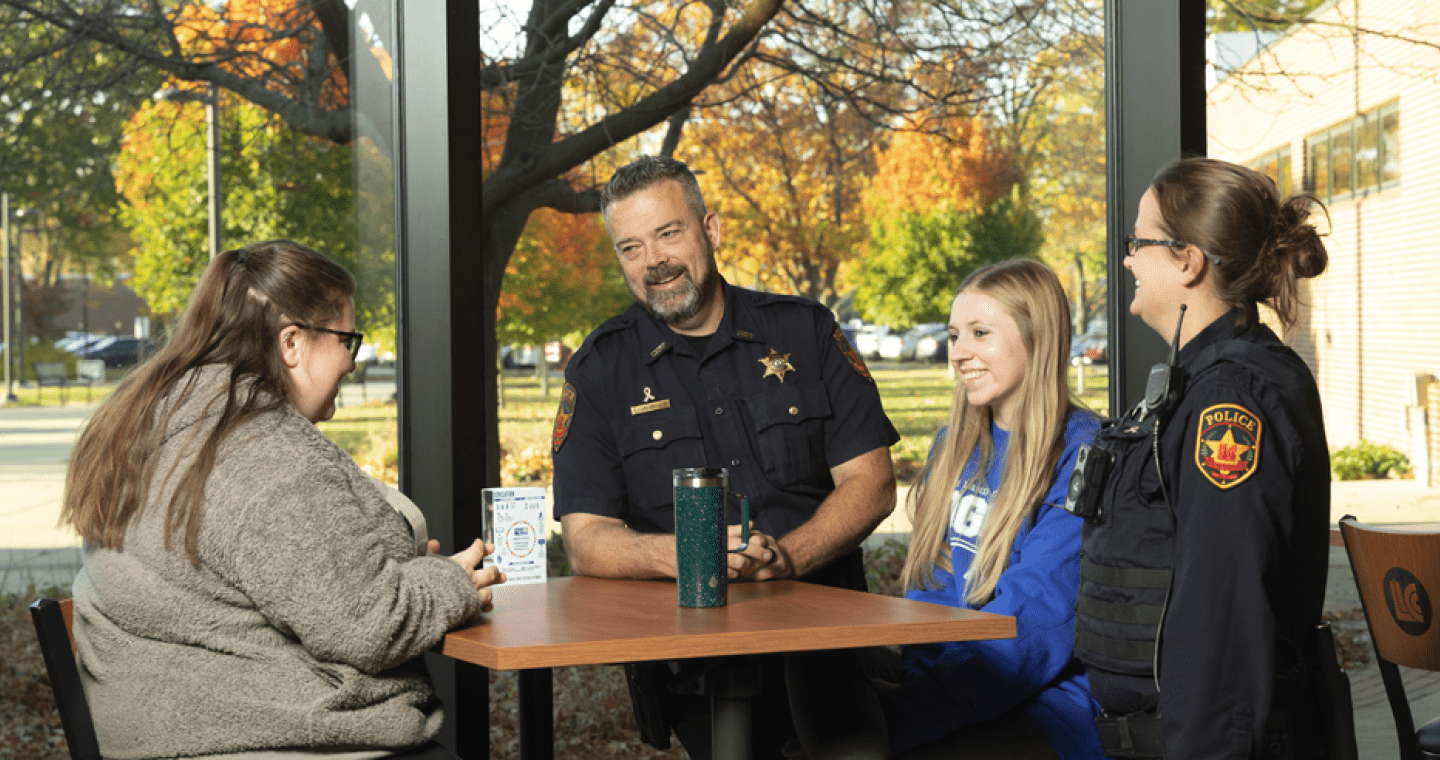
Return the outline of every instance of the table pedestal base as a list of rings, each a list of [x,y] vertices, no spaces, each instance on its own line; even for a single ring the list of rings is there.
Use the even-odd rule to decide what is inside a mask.
[[[520,749],[522,760],[552,760],[554,751],[553,706],[553,674],[550,668],[520,670],[519,675]]]
[[[761,694],[762,687],[761,670],[758,663],[722,665],[705,674],[702,689],[711,699],[712,757],[716,760],[752,760],[751,699]]]

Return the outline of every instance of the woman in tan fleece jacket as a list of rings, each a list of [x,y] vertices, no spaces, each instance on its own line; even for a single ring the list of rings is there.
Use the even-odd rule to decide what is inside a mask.
[[[362,338],[354,329],[352,276],[331,259],[293,242],[273,241],[224,252],[209,265],[169,343],[123,382],[82,431],[67,475],[64,514],[85,540],[85,565],[75,581],[75,631],[82,677],[105,757],[323,758],[425,757],[443,719],[420,655],[440,641],[447,630],[488,609],[497,570],[477,568],[489,547],[478,542],[454,557],[433,556],[377,484],[314,426],[334,413],[334,397]]]

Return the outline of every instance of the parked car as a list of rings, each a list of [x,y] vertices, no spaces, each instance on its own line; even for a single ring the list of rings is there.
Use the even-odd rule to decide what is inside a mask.
[[[502,346],[500,350],[502,366],[507,369],[532,369],[537,366],[542,348],[535,346]],[[543,347],[547,369],[562,370],[574,350],[557,340],[546,342]]]
[[[544,343],[544,354],[547,365],[550,369],[563,370],[570,357],[573,353],[572,349],[559,340],[553,340]]]
[[[1103,331],[1097,332],[1092,331],[1076,337],[1072,340],[1070,356],[1072,364],[1082,363],[1089,364],[1108,361],[1108,333]]]
[[[54,342],[54,347],[59,348],[67,352],[73,353],[80,348],[97,342],[103,337],[110,337],[72,331],[67,333],[66,337],[60,339]]]
[[[854,339],[854,344],[858,352],[865,358],[874,358],[879,356],[880,343],[889,332],[891,328],[881,325],[864,325],[857,332]]]
[[[939,323],[925,323],[914,327],[902,334],[889,333],[881,343],[880,350],[881,358],[894,360],[907,361],[915,359],[918,344],[921,339],[932,336],[938,333],[944,335],[946,331],[946,325]]]
[[[68,341],[64,349],[77,356],[84,356],[103,349],[116,341],[119,336],[97,335],[91,335],[80,341]]]
[[[99,359],[104,361],[107,368],[120,368],[134,366],[154,350],[154,341],[121,335],[110,340],[102,340],[88,345],[79,351],[74,352],[76,356],[86,359]]]
[[[943,327],[924,335],[916,342],[913,358],[918,361],[924,361],[945,362],[949,360],[950,339],[948,327]]]
[[[502,346],[500,350],[502,366],[507,369],[519,369],[534,368],[538,362],[538,349],[534,346]]]

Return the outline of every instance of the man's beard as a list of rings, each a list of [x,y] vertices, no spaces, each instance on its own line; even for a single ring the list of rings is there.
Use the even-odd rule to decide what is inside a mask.
[[[718,273],[713,263],[713,258],[707,257],[708,262],[698,284],[690,277],[688,271],[682,266],[671,264],[662,264],[647,271],[643,284],[645,291],[644,304],[655,318],[666,325],[672,325],[686,321],[698,314],[704,303],[706,295],[712,292],[717,285]],[[651,290],[650,286],[678,275],[684,279],[679,287],[664,292]]]

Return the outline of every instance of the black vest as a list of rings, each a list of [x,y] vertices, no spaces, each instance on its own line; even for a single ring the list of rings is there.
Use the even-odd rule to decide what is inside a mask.
[[[1174,560],[1175,518],[1167,500],[1174,500],[1173,462],[1158,463],[1157,424],[1161,435],[1184,435],[1184,431],[1168,431],[1166,409],[1142,419],[1137,406],[1118,419],[1107,420],[1096,440],[1116,457],[1105,487],[1102,511],[1098,520],[1087,520],[1083,530],[1081,581],[1077,605],[1075,653],[1088,667],[1128,676],[1153,677]],[[1224,340],[1207,347],[1186,367],[1186,383],[1200,379],[1207,369],[1226,360],[1244,366],[1286,387],[1301,387],[1294,367],[1302,362],[1286,345],[1262,346],[1240,340]]]

